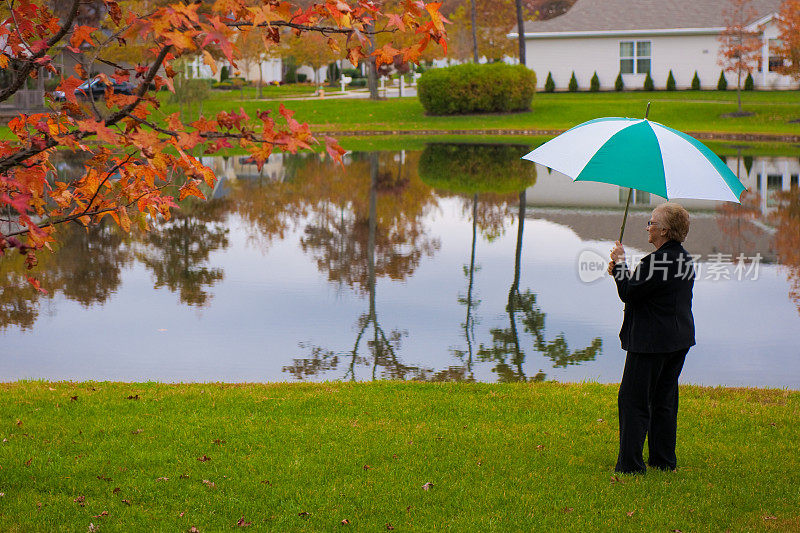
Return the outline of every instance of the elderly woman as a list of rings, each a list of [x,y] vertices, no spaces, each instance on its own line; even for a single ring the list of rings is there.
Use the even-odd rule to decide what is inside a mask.
[[[691,310],[694,273],[691,257],[681,244],[685,240],[689,227],[689,213],[676,203],[664,203],[655,208],[647,224],[648,240],[657,250],[644,257],[632,274],[626,266],[624,248],[618,240],[612,251],[608,271],[615,279],[619,297],[625,304],[624,317],[620,335],[622,349],[628,351],[618,396],[620,447],[615,471],[623,473],[643,473],[647,470],[643,458],[644,440],[648,436],[648,466],[665,470],[675,470],[677,462],[675,454],[678,404],[678,381],[688,349],[695,344],[693,315]]]

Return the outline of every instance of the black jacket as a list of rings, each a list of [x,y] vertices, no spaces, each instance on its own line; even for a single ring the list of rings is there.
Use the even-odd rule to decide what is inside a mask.
[[[670,352],[688,348],[695,344],[695,327],[691,308],[694,277],[694,270],[691,257],[678,241],[671,240],[644,258],[632,275],[624,263],[617,264],[614,269],[614,275],[620,299],[625,303],[624,319],[620,333],[622,350],[647,353]]]

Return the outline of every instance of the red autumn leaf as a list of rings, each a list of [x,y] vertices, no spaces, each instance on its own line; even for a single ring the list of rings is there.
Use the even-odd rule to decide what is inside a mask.
[[[244,517],[242,516],[237,522],[237,526],[240,527],[248,527],[253,524],[249,521],[245,521]]]
[[[74,31],[70,39],[70,44],[75,48],[79,48],[85,42],[91,45],[95,45],[91,37],[91,33],[98,29],[97,28],[89,26],[82,25],[75,27]]]
[[[367,57],[363,52],[361,46],[356,46],[348,49],[347,58],[351,64],[358,65],[361,60]]]
[[[70,77],[62,81],[58,88],[60,90],[64,92],[64,97],[69,101],[77,105],[77,98],[75,94],[75,91],[77,88],[83,81],[78,79],[71,75]]]
[[[401,32],[405,31],[405,25],[402,19],[398,15],[394,14],[388,14],[389,21],[386,27],[387,29],[393,26],[397,27]]]
[[[28,277],[27,279],[31,286],[40,293],[47,294],[48,292],[47,290],[42,288],[38,279],[32,277]]]
[[[342,156],[347,152],[340,146],[335,138],[328,136],[325,137],[326,146],[326,150],[328,154],[332,157],[334,161],[342,165],[343,166]]]

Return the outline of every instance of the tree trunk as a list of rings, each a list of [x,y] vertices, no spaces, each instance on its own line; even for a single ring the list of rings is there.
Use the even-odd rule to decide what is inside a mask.
[[[375,61],[375,57],[371,55],[375,49],[375,38],[374,34],[370,34],[369,41],[370,39],[369,51],[368,56],[365,61],[367,66],[367,77],[368,87],[370,95],[370,99],[375,100],[379,100],[377,72],[377,69]],[[370,23],[367,27],[368,32],[374,32],[374,23]]]
[[[476,64],[479,62],[478,46],[476,28],[477,28],[476,15],[476,0],[471,0],[471,26],[473,45],[473,59]]]
[[[259,99],[263,99],[263,61],[259,63]]]
[[[521,65],[526,65],[525,47],[524,30],[524,24],[522,10],[522,0],[515,0],[516,8],[516,13],[518,32],[519,56],[519,61]]]
[[[740,90],[741,92],[741,68],[739,68],[737,72],[737,93],[738,113],[742,113],[741,95]]]

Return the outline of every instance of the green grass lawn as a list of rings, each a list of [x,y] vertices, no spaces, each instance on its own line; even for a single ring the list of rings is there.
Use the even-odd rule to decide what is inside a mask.
[[[278,531],[385,530],[452,531],[800,531],[800,393],[790,391],[682,387],[678,442],[678,473],[650,472],[644,476],[613,476],[617,445],[616,386],[595,384],[433,384],[400,382],[245,385],[197,384],[190,385],[20,382],[0,386],[0,531],[87,531],[91,522],[102,531],[217,531],[235,529],[240,518],[252,528]]]
[[[756,113],[749,117],[725,118],[721,115],[736,111],[736,91],[693,91],[661,92],[591,93],[538,93],[534,98],[531,112],[460,116],[426,116],[417,97],[395,98],[379,101],[360,99],[330,99],[294,100],[285,104],[297,112],[296,118],[310,123],[315,131],[388,130],[567,129],[584,121],[602,116],[643,117],[648,100],[652,102],[650,119],[681,130],[699,132],[762,133],[798,135],[800,124],[788,122],[800,118],[800,91],[744,92],[744,110]],[[238,92],[215,93],[213,98],[203,104],[205,114],[242,107],[252,116],[257,109],[278,109],[279,102],[237,98]],[[165,114],[178,110],[176,104],[167,104],[162,109]]]

